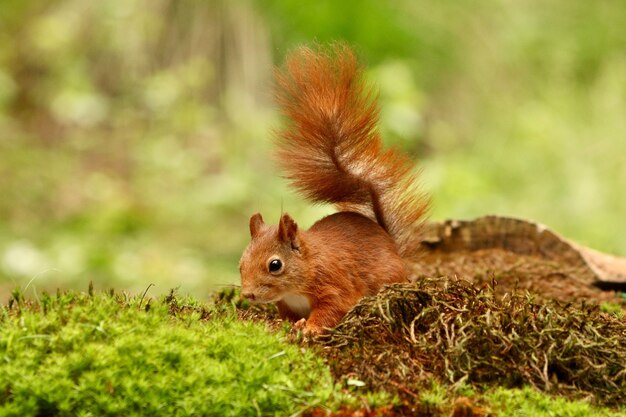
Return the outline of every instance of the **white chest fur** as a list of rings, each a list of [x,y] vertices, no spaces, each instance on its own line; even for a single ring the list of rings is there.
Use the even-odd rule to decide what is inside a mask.
[[[289,308],[293,312],[303,318],[308,318],[310,314],[311,308],[308,298],[302,295],[290,293],[284,296],[282,300]]]

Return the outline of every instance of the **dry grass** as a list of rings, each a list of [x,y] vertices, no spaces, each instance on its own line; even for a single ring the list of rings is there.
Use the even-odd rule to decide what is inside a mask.
[[[463,280],[424,279],[415,284],[404,284],[388,287],[376,296],[363,299],[331,333],[321,339],[328,362],[337,378],[358,378],[371,388],[395,392],[404,398],[413,398],[434,379],[453,387],[468,384],[481,389],[491,386],[518,387],[529,384],[542,391],[574,398],[590,397],[595,404],[612,406],[623,403],[626,399],[626,321],[610,314],[602,313],[598,306],[552,302],[535,302],[531,296],[518,294],[497,297],[491,285],[478,289]]]

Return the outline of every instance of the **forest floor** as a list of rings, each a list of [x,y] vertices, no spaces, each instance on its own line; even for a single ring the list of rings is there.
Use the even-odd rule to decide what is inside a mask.
[[[558,264],[495,251],[463,254],[432,262],[415,283],[389,286],[374,297],[365,298],[328,334],[308,341],[279,319],[273,306],[251,305],[240,299],[236,289],[221,292],[208,305],[174,294],[158,298],[114,292],[41,294],[27,299],[16,290],[0,315],[0,349],[3,359],[0,375],[0,415],[30,416],[51,415],[213,415],[236,416],[280,415],[391,416],[626,416],[626,322],[623,293],[607,293],[575,282]]]
[[[626,400],[626,315],[619,303],[621,296],[613,295],[614,304],[606,302],[606,293],[594,301],[560,301],[521,291],[507,293],[494,281],[481,287],[459,279],[439,278],[423,278],[414,284],[394,285],[383,290],[377,296],[364,299],[328,334],[308,341],[291,332],[287,339],[315,349],[325,358],[334,378],[344,386],[364,386],[373,391],[391,393],[398,401],[395,407],[370,410],[345,410],[337,415],[485,416],[489,415],[558,416],[621,415],[617,410]],[[244,307],[239,313],[242,318],[269,322],[271,328],[278,328],[282,323],[272,308]],[[571,294],[573,300],[577,300],[580,294]]]

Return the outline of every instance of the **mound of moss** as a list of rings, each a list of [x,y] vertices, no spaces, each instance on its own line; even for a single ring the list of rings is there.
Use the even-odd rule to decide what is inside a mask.
[[[422,280],[419,284],[391,286],[375,297],[364,299],[331,334],[313,341],[313,348],[286,342],[282,324],[272,307],[246,305],[233,290],[218,295],[213,303],[203,305],[191,299],[172,295],[156,300],[116,293],[59,293],[25,301],[17,292],[0,311],[0,415],[14,416],[163,415],[185,416],[330,415],[328,410],[342,410],[333,415],[461,416],[516,415],[541,416],[550,413],[571,417],[609,416],[613,411],[546,395],[542,391],[574,397],[591,396],[596,404],[617,405],[624,402],[624,341],[626,322],[614,314],[603,313],[597,308],[534,302],[523,296],[496,298],[491,288],[476,290],[463,281]],[[396,393],[402,402],[390,401]]]
[[[481,388],[496,386],[512,388],[530,385],[544,392],[576,398],[591,397],[595,404],[613,406],[626,403],[626,321],[617,315],[604,313],[595,305],[576,305],[545,301],[536,304],[530,295],[515,295],[496,296],[493,287],[477,288],[462,280],[424,279],[415,284],[400,284],[386,288],[376,296],[363,299],[330,334],[321,339],[327,359],[335,376],[357,378],[371,388],[394,392],[406,399],[413,401],[436,380],[453,387],[468,385]]]
[[[0,415],[35,416],[205,415],[226,416],[289,415],[319,405],[332,407],[343,400],[321,358],[294,345],[283,342],[281,333],[269,333],[262,323],[238,320],[236,314],[215,306],[202,307],[192,300],[172,296],[158,300],[148,300],[121,294],[58,293],[54,296],[43,295],[36,301],[25,301],[18,293],[0,311]]]

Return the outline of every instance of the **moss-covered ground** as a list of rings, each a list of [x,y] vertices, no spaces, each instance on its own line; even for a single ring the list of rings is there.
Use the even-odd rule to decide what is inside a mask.
[[[232,416],[291,415],[315,406],[335,406],[348,400],[334,385],[329,371],[313,352],[281,341],[281,333],[269,333],[263,324],[237,319],[236,315],[200,305],[189,299],[148,300],[121,294],[62,293],[53,296],[43,295],[36,301],[24,301],[18,294],[3,308],[0,329],[0,414],[18,416],[119,416],[123,415],[198,416]]]
[[[626,416],[626,411],[612,400],[612,408],[601,407],[591,394],[586,398],[575,399],[549,395],[527,385],[505,388],[496,384],[449,383],[432,372],[430,384],[396,385],[413,393],[408,397],[396,389],[386,389],[385,384],[373,385],[357,367],[337,375],[339,355],[334,359],[323,351],[333,348],[322,340],[304,343],[277,320],[271,311],[248,308],[237,301],[236,292],[208,305],[172,294],[158,299],[117,293],[95,293],[90,291],[38,295],[26,299],[16,291],[0,312],[0,416],[97,416],[116,415],[237,416],[345,415],[378,416],[390,415],[469,416]],[[346,346],[335,352],[351,352],[352,347]],[[372,360],[367,366],[382,366]],[[451,312],[455,304],[447,300]],[[613,378],[624,378],[618,372]],[[584,347],[577,354],[584,356]]]

